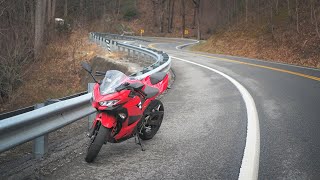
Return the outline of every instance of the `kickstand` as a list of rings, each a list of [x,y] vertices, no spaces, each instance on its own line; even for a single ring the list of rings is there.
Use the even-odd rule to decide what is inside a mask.
[[[138,134],[139,133],[136,133],[135,138],[135,143],[139,145],[140,145],[142,151],[145,151],[143,144],[142,145],[141,140]]]

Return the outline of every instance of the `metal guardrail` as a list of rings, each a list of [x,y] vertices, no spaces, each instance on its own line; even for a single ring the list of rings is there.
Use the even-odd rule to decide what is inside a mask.
[[[102,33],[94,33],[94,32],[89,34],[90,39],[94,42],[98,43],[101,46],[106,48],[107,47],[111,45],[112,49],[114,50],[128,52],[128,56],[133,55],[133,56],[138,53],[145,55],[143,56],[148,56],[155,61],[153,64],[134,74],[133,74],[129,76],[134,77],[137,79],[142,79],[156,72],[168,72],[170,68],[171,64],[171,59],[166,53],[152,49],[140,46],[136,46],[117,42],[113,39],[115,35],[114,34]],[[131,38],[133,37],[127,36]],[[137,39],[139,38],[135,38],[133,39]]]
[[[34,145],[33,152],[36,158],[40,158],[47,152],[48,134],[49,133],[65,126],[71,123],[96,112],[96,110],[90,105],[91,93],[85,92],[78,94],[56,100],[52,100],[48,102],[39,104],[33,107],[29,107],[15,111],[0,115],[0,153],[21,144],[34,139]],[[107,43],[120,51],[122,50],[127,51],[130,56],[131,50],[133,56],[137,53],[147,56],[154,59],[155,63],[130,76],[135,78],[141,79],[156,72],[162,71],[166,72],[170,70],[171,60],[168,55],[162,52],[147,48],[140,47],[116,42],[110,39],[109,40],[105,38],[106,34],[98,33],[90,33],[90,38],[93,38],[98,43],[103,46]],[[116,39],[123,39],[129,36],[111,35]]]
[[[0,152],[2,152],[23,143],[31,140],[48,133],[54,131],[88,115],[94,113],[96,110],[91,106],[90,102],[91,94],[87,93],[87,94],[78,97],[44,106],[44,104],[40,104],[38,109],[25,113],[5,119],[0,122]]]
[[[36,105],[32,106],[27,107],[12,111],[0,114],[0,121],[5,119],[8,118],[22,114],[28,112],[35,110]],[[87,94],[88,92],[86,91],[84,92],[83,92],[72,95],[57,99],[49,99],[45,102],[43,103],[46,105],[53,104],[51,103],[61,101],[77,97],[83,95]]]
[[[99,33],[95,32],[96,35],[107,38],[108,39],[124,40],[142,41],[143,42],[150,42],[150,41],[143,39],[131,36],[122,35],[107,33]]]

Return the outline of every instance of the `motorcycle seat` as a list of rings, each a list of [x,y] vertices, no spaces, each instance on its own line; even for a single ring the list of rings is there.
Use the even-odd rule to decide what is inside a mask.
[[[159,92],[160,91],[156,88],[155,88],[145,85],[145,86],[144,90],[143,90],[146,95],[147,95],[146,98],[150,98],[158,94]]]
[[[151,75],[150,76],[150,80],[152,85],[154,85],[158,83],[164,79],[166,75],[166,73],[164,72],[157,72]]]

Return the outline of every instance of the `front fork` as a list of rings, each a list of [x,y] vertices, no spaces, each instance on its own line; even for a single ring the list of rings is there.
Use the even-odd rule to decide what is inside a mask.
[[[116,126],[117,122],[115,116],[104,112],[99,112],[96,116],[91,128],[89,131],[89,137],[91,137],[97,128],[101,125],[109,129],[114,129]]]

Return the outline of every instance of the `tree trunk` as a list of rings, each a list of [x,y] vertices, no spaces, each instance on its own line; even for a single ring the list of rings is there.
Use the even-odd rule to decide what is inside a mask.
[[[310,4],[310,20],[311,24],[314,24],[314,18],[315,20],[314,13],[314,0],[309,0],[311,1]]]
[[[47,2],[48,1],[44,0],[43,5],[42,12],[41,23],[43,27],[44,28],[41,28],[42,33],[41,31],[41,33],[43,37],[42,39],[43,43],[44,45],[46,41],[47,43],[47,39],[43,39],[46,37],[44,35],[46,31],[46,23],[47,25],[46,18],[46,14]]]
[[[276,0],[276,13],[278,16],[279,13],[279,9],[278,11],[279,5],[279,0]]]
[[[167,15],[168,13],[167,20],[167,32],[170,33],[170,23],[171,9],[171,0],[168,0],[167,3],[168,3],[167,8]]]
[[[298,34],[299,32],[299,11],[298,4],[299,6],[298,1],[298,0],[296,0],[296,27]]]
[[[26,16],[27,12],[26,8],[27,4],[25,0],[22,0],[23,10],[23,15],[22,19],[24,19]],[[25,21],[25,26],[27,22],[28,21]]]
[[[195,27],[196,23],[196,10],[197,12],[196,7],[194,7],[193,10],[193,17],[192,26]]]
[[[55,16],[56,6],[56,0],[52,0],[52,3],[51,8],[52,8],[51,13],[51,17],[54,21]]]
[[[184,36],[185,32],[184,34],[185,28],[185,0],[181,0],[181,9],[182,23],[182,36],[184,39]]]
[[[52,4],[51,0],[48,0],[47,11],[47,20],[48,24],[51,24],[52,20],[52,15],[51,17],[52,12],[51,14],[52,6],[51,8]]]
[[[53,22],[51,14],[53,13],[51,13],[52,7],[52,2],[51,0],[47,0],[47,21],[46,26],[47,30],[46,31],[45,36],[49,41],[51,37],[51,32],[53,31],[52,20]]]
[[[65,0],[64,9],[64,18],[66,19],[68,15],[68,0]]]
[[[167,25],[168,29],[168,33],[171,33],[171,23],[173,19],[172,20],[173,13],[172,15],[173,6],[174,5],[172,5],[174,1],[173,0],[169,0],[168,3],[168,16],[167,20],[168,26]]]
[[[164,19],[165,5],[164,1],[166,0],[160,0],[160,10],[161,8],[160,13],[159,19],[160,21],[160,33],[163,33],[164,25]]]
[[[201,0],[193,0],[194,6],[195,4],[197,19],[197,39],[200,40],[201,38],[201,29],[200,24],[201,26],[200,22],[200,18],[201,14],[200,15],[201,10],[200,12],[201,6]]]
[[[270,3],[270,19],[271,29],[272,37],[274,37],[274,24],[273,20],[274,22],[273,17],[273,1],[271,0]]]
[[[245,14],[246,12],[245,16],[245,20],[247,24],[248,20],[248,0],[246,0],[245,3]]]
[[[35,15],[35,33],[34,50],[35,58],[38,59],[40,55],[41,48],[43,44],[43,31],[44,25],[42,22],[43,17],[43,13],[44,3],[46,1],[40,0],[36,0]]]
[[[29,2],[30,12],[30,19],[32,30],[35,26],[35,13],[34,10],[35,12],[34,7],[34,1],[32,0]],[[33,32],[32,34],[34,34]]]
[[[200,0],[199,1],[199,7],[197,9],[197,39],[200,40],[201,39],[201,35],[200,20]]]
[[[172,31],[173,26],[173,22],[175,7],[174,9],[175,5],[175,0],[172,0],[172,7],[171,12],[171,16],[170,20],[171,18],[170,23],[169,27],[170,25],[170,31]]]
[[[117,14],[118,18],[120,14],[121,1],[119,0],[118,1]]]
[[[260,25],[260,0],[258,0],[258,4],[257,2],[258,6],[258,22]]]
[[[138,9],[138,0],[134,0],[134,5],[135,9]]]
[[[316,10],[313,11],[314,15],[315,26],[316,32],[318,37],[320,38],[320,34],[318,26],[318,17],[316,15]]]
[[[288,14],[289,18],[291,18],[291,13],[290,4],[290,0],[287,0],[287,4]]]
[[[84,0],[79,0],[79,7],[80,15],[83,16],[83,10],[84,4],[83,6],[84,1],[83,3]]]
[[[157,27],[158,26],[157,19],[157,5],[155,1],[155,0],[152,1],[153,7],[153,16],[154,26]]]

